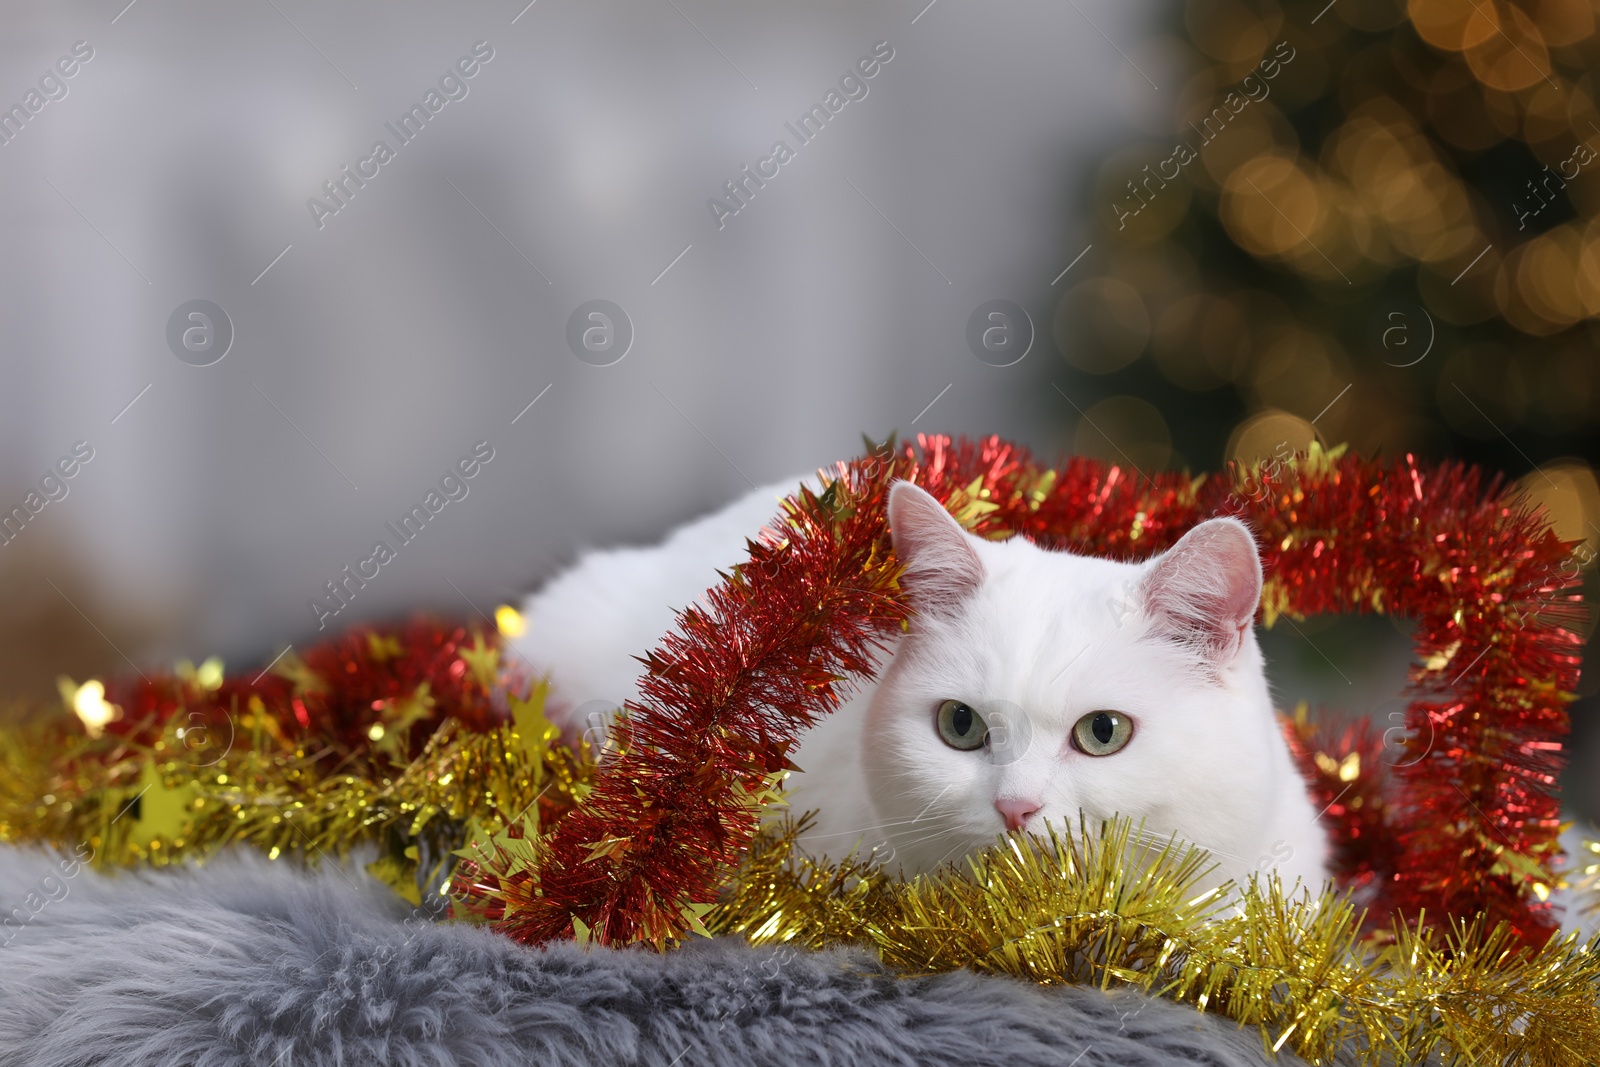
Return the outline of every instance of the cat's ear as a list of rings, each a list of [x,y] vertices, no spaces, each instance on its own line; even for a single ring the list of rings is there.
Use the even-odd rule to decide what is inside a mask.
[[[1262,591],[1262,572],[1257,545],[1247,526],[1235,518],[1216,518],[1199,524],[1182,537],[1174,547],[1150,563],[1142,581],[1143,605],[1156,633],[1182,641],[1215,666],[1224,666],[1236,656],[1254,619]]]
[[[908,568],[902,580],[919,612],[951,607],[976,590],[984,579],[984,569],[969,535],[935,497],[916,485],[902,480],[892,485],[888,499],[889,526],[896,556]]]

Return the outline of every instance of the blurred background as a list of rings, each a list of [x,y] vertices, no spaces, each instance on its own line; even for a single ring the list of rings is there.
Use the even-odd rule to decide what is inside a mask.
[[[1600,424],[1600,49],[1594,0],[1311,0],[1009,0],[1003,4],[521,0],[445,5],[101,0],[0,7],[0,331],[0,511],[15,516],[0,545],[0,695],[24,703],[56,700],[56,682],[217,655],[242,670],[349,623],[426,610],[485,615],[533,588],[585,546],[645,540],[756,485],[857,453],[862,434],[1001,433],[1051,456],[1077,451],[1138,468],[1206,471],[1316,439],[1371,455],[1460,458],[1502,471],[1551,512],[1563,537],[1600,545],[1600,495],[1593,470]],[[1403,623],[1321,618],[1264,636],[1279,696],[1383,717],[1397,710],[1409,655]],[[332,618],[325,585],[362,560],[481,441],[493,458]],[[1577,704],[1568,797],[1575,810],[1600,815],[1600,740],[1591,675]]]

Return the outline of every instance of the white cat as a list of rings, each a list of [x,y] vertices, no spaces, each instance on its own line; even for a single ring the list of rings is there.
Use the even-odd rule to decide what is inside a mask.
[[[1211,882],[1274,869],[1288,886],[1298,879],[1316,893],[1327,876],[1327,839],[1278,726],[1252,624],[1263,582],[1256,544],[1243,523],[1222,517],[1199,524],[1166,553],[1138,565],[1044,550],[1019,537],[995,543],[966,533],[931,494],[901,482],[889,493],[889,523],[897,556],[908,565],[904,583],[917,614],[873,683],[803,736],[788,789],[793,811],[820,810],[818,822],[800,843],[810,853],[837,858],[865,851],[910,875],[991,845],[1006,828],[1077,827],[1080,810],[1093,822],[1116,813],[1142,820],[1152,840],[1175,835],[1210,851],[1220,867]],[[797,488],[798,479],[763,488],[675,532],[660,546],[589,553],[524,604],[527,631],[514,643],[551,682],[551,716],[572,735],[600,724],[604,712],[634,695],[642,656],[672,627],[674,615],[745,557],[744,543],[766,525],[778,529],[777,502]]]

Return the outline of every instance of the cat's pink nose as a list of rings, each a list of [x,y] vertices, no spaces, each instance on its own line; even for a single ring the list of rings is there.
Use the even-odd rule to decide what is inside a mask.
[[[1004,819],[1008,830],[1023,829],[1028,818],[1038,812],[1043,805],[1038,801],[1025,798],[1001,797],[996,799],[995,806]]]

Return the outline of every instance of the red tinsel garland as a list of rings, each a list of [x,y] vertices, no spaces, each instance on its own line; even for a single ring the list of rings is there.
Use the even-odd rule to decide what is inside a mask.
[[[230,744],[240,711],[255,702],[285,736],[301,740],[333,761],[371,762],[374,723],[395,726],[394,709],[408,704],[405,745],[391,752],[388,762],[402,766],[419,753],[434,729],[447,718],[459,719],[469,730],[480,732],[507,720],[503,697],[495,702],[493,677],[474,677],[465,658],[475,651],[494,650],[496,664],[501,641],[496,629],[473,622],[457,624],[419,615],[395,626],[357,626],[297,653],[289,651],[274,663],[272,670],[226,676],[209,689],[194,677],[163,673],[110,680],[105,699],[122,709],[121,717],[105,725],[105,732],[143,746],[152,745],[179,714],[192,732],[218,751]],[[205,760],[207,752],[197,752],[196,762]]]
[[[1557,779],[1568,722],[1565,706],[1578,680],[1581,639],[1571,628],[1582,618],[1577,596],[1560,595],[1581,577],[1565,543],[1496,479],[1456,463],[1424,468],[1410,457],[1389,467],[1348,459],[1311,478],[1291,478],[1246,516],[1266,546],[1265,566],[1285,590],[1285,607],[1296,614],[1379,611],[1414,620],[1415,654],[1406,724],[1416,750],[1393,764],[1387,825],[1365,845],[1379,915],[1486,916],[1491,923],[1505,920],[1529,941],[1542,943],[1556,927],[1547,905],[1529,895],[1536,887],[1550,887],[1560,819]],[[1335,828],[1350,827],[1353,814],[1335,794],[1326,797]],[[1374,862],[1373,847],[1392,855],[1392,864]]]
[[[1218,513],[1236,514],[1252,526],[1263,548],[1265,616],[1378,611],[1415,619],[1417,659],[1406,724],[1416,750],[1386,778],[1377,764],[1383,745],[1369,732],[1349,739],[1367,767],[1358,789],[1313,763],[1316,734],[1302,729],[1294,739],[1332,828],[1342,880],[1369,888],[1374,913],[1506,920],[1528,941],[1542,941],[1554,928],[1548,907],[1530,895],[1548,884],[1559,822],[1555,786],[1569,695],[1578,679],[1577,597],[1562,595],[1579,576],[1547,523],[1473,469],[1314,455],[1276,473],[1200,480],[1169,472],[1137,481],[1120,468],[1076,457],[1055,470],[1040,467],[1025,450],[993,437],[976,442],[919,436],[917,447],[881,448],[839,468],[829,493],[792,497],[776,541],[751,544],[751,559],[679,618],[678,627],[647,660],[649,675],[615,731],[621,754],[606,762],[591,798],[543,838],[538,872],[501,874],[468,864],[457,884],[505,933],[532,942],[571,937],[581,927],[602,943],[669,942],[684,934],[742,857],[758,826],[759,796],[782,769],[799,731],[837,706],[848,685],[872,672],[881,643],[908,617],[886,528],[885,497],[894,478],[908,478],[932,492],[982,536],[1021,534],[1049,546],[1134,561],[1166,548],[1197,522]]]

